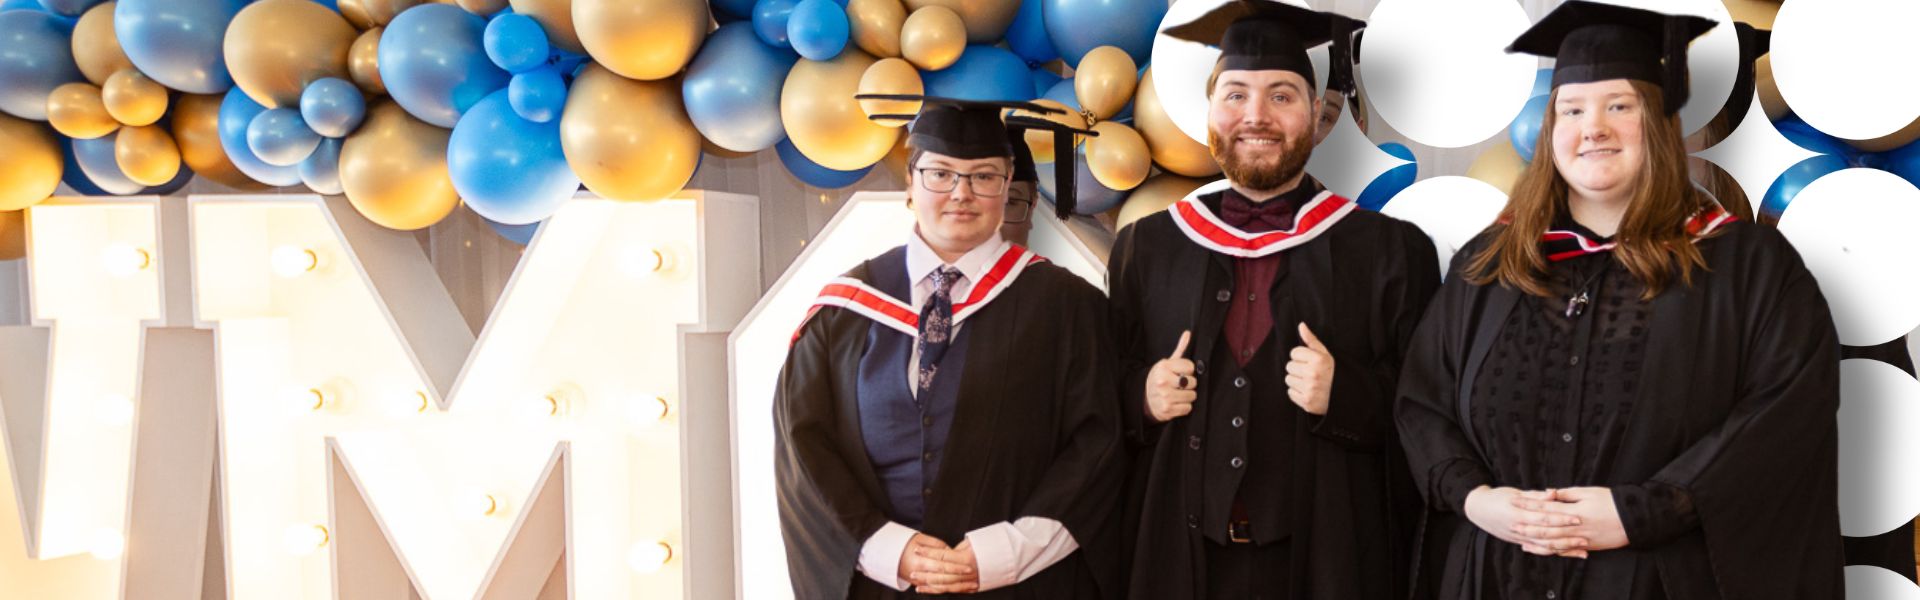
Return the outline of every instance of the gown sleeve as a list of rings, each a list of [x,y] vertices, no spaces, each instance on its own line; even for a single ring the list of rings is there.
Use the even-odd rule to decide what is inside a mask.
[[[1407,347],[1407,353],[1398,383],[1394,417],[1416,488],[1431,508],[1461,513],[1465,495],[1480,484],[1492,485],[1492,475],[1457,419],[1460,353],[1464,351],[1464,323],[1471,320],[1473,287],[1460,273],[1467,258],[1473,253],[1471,244],[1455,256],[1449,277],[1427,310]]]
[[[1118,407],[1126,439],[1135,446],[1149,445],[1154,441],[1160,426],[1147,414],[1144,389],[1148,373],[1162,356],[1156,356],[1146,346],[1146,332],[1138,297],[1142,291],[1137,280],[1136,251],[1138,226],[1130,226],[1120,231],[1111,254],[1109,286],[1111,337],[1117,350]]]
[[[862,491],[841,453],[836,452],[839,418],[833,393],[832,326],[839,309],[825,309],[809,319],[795,339],[776,385],[774,404],[776,478],[780,524],[796,598],[845,598],[856,571],[861,545],[890,521],[878,507]]]
[[[1335,372],[1327,411],[1312,428],[1313,433],[1349,447],[1372,450],[1393,442],[1393,408],[1396,390],[1408,346],[1431,298],[1439,286],[1438,259],[1430,239],[1413,224],[1394,221],[1394,234],[1401,250],[1388,265],[1379,304],[1367,313],[1383,320],[1369,327],[1384,327],[1384,335],[1374,339],[1372,361],[1346,360],[1335,354]]]

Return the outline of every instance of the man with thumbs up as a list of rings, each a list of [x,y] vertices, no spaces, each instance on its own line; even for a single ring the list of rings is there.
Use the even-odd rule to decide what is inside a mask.
[[[1227,177],[1122,230],[1110,258],[1112,318],[1122,363],[1122,414],[1137,452],[1125,524],[1131,537],[1128,597],[1159,599],[1238,598],[1395,600],[1408,596],[1413,525],[1421,512],[1394,430],[1391,412],[1402,355],[1440,276],[1433,243],[1416,226],[1357,208],[1305,174],[1320,99],[1304,48],[1332,40],[1340,58],[1357,21],[1264,0],[1228,3],[1191,23],[1168,28],[1166,34],[1223,47],[1208,90],[1210,149]],[[1328,87],[1345,78],[1338,57]]]

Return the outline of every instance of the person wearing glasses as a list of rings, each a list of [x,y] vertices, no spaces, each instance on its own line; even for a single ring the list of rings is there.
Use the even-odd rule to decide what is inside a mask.
[[[1391,407],[1402,355],[1440,276],[1435,244],[1417,226],[1366,210],[1322,188],[1304,169],[1313,149],[1316,116],[1326,111],[1306,49],[1332,42],[1328,88],[1345,97],[1354,91],[1347,51],[1358,20],[1265,0],[1231,1],[1193,21],[1167,28],[1166,35],[1222,48],[1208,87],[1209,149],[1227,177],[1122,230],[1112,254],[1112,318],[1121,355],[1126,433],[1137,446],[1129,597],[1146,600],[1216,598],[1395,600],[1406,598],[1412,530],[1420,508],[1393,429]]]
[[[796,335],[777,385],[774,410],[780,520],[795,594],[798,598],[891,598],[959,592],[1006,598],[1113,598],[1119,571],[1116,504],[1125,476],[1104,295],[1084,280],[1003,238],[1021,137],[1009,136],[1001,106],[925,97],[925,107],[909,124],[908,203],[917,223],[903,245],[859,264],[825,289]]]

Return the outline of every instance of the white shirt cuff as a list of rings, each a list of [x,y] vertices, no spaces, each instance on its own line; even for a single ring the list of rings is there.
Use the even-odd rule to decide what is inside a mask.
[[[910,541],[919,532],[895,522],[889,522],[869,538],[861,547],[858,564],[859,570],[871,579],[897,591],[906,591],[910,586],[910,582],[898,576],[900,561]]]
[[[1077,543],[1063,525],[1057,521],[1041,517],[1023,517],[1011,523],[1001,522],[974,530],[966,536],[971,545],[978,569],[979,591],[986,591],[1020,583],[1055,564],[1078,549]]]

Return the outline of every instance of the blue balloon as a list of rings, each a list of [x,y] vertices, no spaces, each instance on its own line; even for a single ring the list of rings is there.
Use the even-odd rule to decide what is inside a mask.
[[[0,12],[8,11],[17,9],[26,10],[43,11],[44,7],[36,0],[0,0]]]
[[[344,189],[339,174],[339,155],[343,140],[335,138],[323,139],[307,160],[302,161],[297,167],[301,181],[316,193],[331,195],[342,194]]]
[[[982,45],[969,45],[954,64],[943,70],[926,72],[922,76],[927,95],[973,100],[1010,101],[1033,100],[1032,78],[1026,63],[1009,51],[998,47]]]
[[[119,132],[92,139],[73,139],[72,146],[76,160],[85,177],[99,188],[112,195],[126,195],[139,193],[146,187],[128,178],[117,164],[114,154],[115,141]]]
[[[297,168],[289,166],[278,166],[267,164],[254,154],[248,144],[248,131],[254,118],[267,110],[236,87],[226,92],[219,110],[218,131],[222,146],[230,161],[244,174],[254,180],[268,185],[282,187],[296,185],[301,182]]]
[[[1137,65],[1149,64],[1152,42],[1169,3],[1160,0],[1040,0],[1042,4],[1042,21],[1057,54],[1071,66],[1076,66],[1086,53],[1099,46],[1113,45],[1128,53]]]
[[[1410,161],[1416,160],[1414,153],[1409,147],[1397,142],[1387,142],[1377,145],[1380,149],[1390,155],[1403,160]]]
[[[422,4],[406,10],[392,20],[382,35],[378,50],[378,68],[391,97],[413,116],[435,126],[452,128],[463,112],[491,93],[509,84],[510,73],[496,66],[486,55],[482,40],[487,23],[485,19],[449,4]]]
[[[455,188],[470,208],[489,220],[511,225],[527,224],[542,220],[553,214],[579,187],[581,182],[569,167],[562,149],[559,122],[536,123],[522,118],[513,111],[505,90],[488,96],[465,114],[451,133],[448,149],[448,170]]]
[[[711,0],[710,5],[715,20],[722,25],[740,21],[748,21],[752,18],[755,4],[754,0]]]
[[[1021,0],[1021,5],[1005,36],[1011,50],[1030,64],[1037,64],[1049,62],[1060,57],[1046,31],[1043,14],[1043,0]]]
[[[520,117],[538,123],[544,123],[556,120],[563,111],[568,94],[568,87],[558,71],[552,68],[543,68],[514,75],[508,87],[508,100],[511,107]]]
[[[1044,68],[1034,68],[1030,72],[1035,92],[1036,98],[1045,97],[1048,92],[1056,85],[1065,79],[1064,78]]]
[[[799,58],[794,52],[768,46],[759,39],[749,23],[732,23],[721,27],[712,33],[688,67],[682,85],[683,100],[689,118],[704,138],[725,149],[736,152],[758,152],[771,147],[785,137],[780,111],[780,98],[786,75]]]
[[[76,157],[72,139],[62,136],[56,136],[63,150],[64,168],[62,174],[62,182],[80,195],[85,196],[102,196],[111,194],[91,181],[85,174]]]
[[[1509,141],[1522,160],[1531,161],[1536,151],[1536,147],[1544,125],[1544,120],[1549,107],[1550,96],[1540,95],[1532,98],[1525,104],[1522,110],[1511,124],[1509,130]]]
[[[1417,164],[1407,164],[1388,170],[1367,185],[1355,201],[1359,206],[1366,209],[1377,211],[1388,203],[1396,195],[1411,185],[1417,177]]]
[[[486,54],[495,65],[511,73],[520,73],[529,71],[544,65],[550,53],[549,40],[540,25],[533,18],[520,14],[504,13],[489,21],[484,29],[483,44]]]
[[[791,48],[788,29],[789,20],[799,0],[756,0],[751,18],[753,28],[758,37],[765,43],[774,47],[784,49]]]
[[[524,246],[530,243],[544,221],[521,225],[509,225],[483,219],[490,228],[503,238],[518,245]]]
[[[1530,96],[1543,96],[1550,95],[1552,88],[1551,82],[1553,73],[1553,68],[1542,68],[1537,71],[1535,81]]]
[[[353,132],[362,122],[365,116],[366,104],[364,96],[353,83],[337,78],[323,78],[312,83],[304,90],[300,100],[300,116],[315,133],[328,138],[342,138]]]
[[[1774,180],[1765,193],[1759,208],[1759,213],[1776,219],[1780,217],[1800,191],[1818,179],[1828,174],[1849,168],[1849,162],[1844,157],[1829,154],[1808,158],[1790,167]]]
[[[61,16],[77,18],[92,7],[105,0],[41,0],[40,4],[48,11]]]
[[[871,171],[872,166],[850,171],[835,170],[820,165],[805,157],[789,140],[783,139],[775,147],[781,162],[792,175],[806,184],[815,188],[832,189],[843,188],[857,183]]]
[[[46,121],[47,101],[54,88],[66,83],[84,80],[72,57],[71,24],[49,13],[26,10],[0,11],[0,55],[0,109],[19,118]]]
[[[1879,165],[1873,167],[1888,171],[1903,178],[1917,186],[1920,186],[1920,142],[1914,142],[1902,147],[1881,154],[1879,158]]]
[[[1102,213],[1112,209],[1123,203],[1130,194],[1130,190],[1117,190],[1105,187],[1092,175],[1085,156],[1085,147],[1083,143],[1076,151],[1077,156],[1075,182],[1077,203],[1075,207],[1075,214],[1090,215]],[[1057,191],[1055,183],[1058,161],[1036,164],[1035,169],[1039,182],[1038,188],[1042,196],[1050,202],[1055,201]]]
[[[802,56],[814,60],[829,60],[840,54],[847,44],[850,31],[850,25],[844,7],[831,0],[801,0],[793,9],[787,24],[787,37],[792,48]]]
[[[319,144],[321,137],[308,127],[297,110],[290,108],[277,108],[262,112],[255,117],[248,126],[246,136],[248,148],[265,163],[276,166],[295,166],[308,158]]]
[[[113,23],[117,39],[128,58],[142,73],[169,88],[195,94],[212,94],[228,90],[233,85],[223,58],[224,35],[232,19],[251,0],[121,0],[115,5]]]
[[[1776,129],[1790,141],[1810,151],[1831,155],[1850,155],[1858,152],[1845,142],[1818,130],[1794,114],[1789,114],[1774,122]]]

